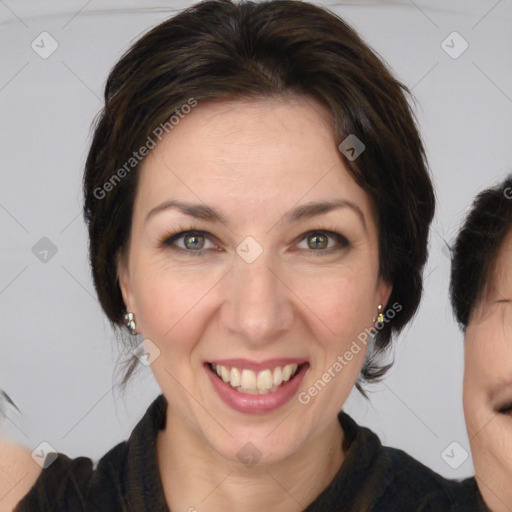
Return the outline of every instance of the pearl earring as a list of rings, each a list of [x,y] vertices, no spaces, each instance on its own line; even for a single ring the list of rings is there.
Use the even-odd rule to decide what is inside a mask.
[[[129,312],[124,315],[125,323],[130,332],[130,334],[135,335],[137,334],[135,321],[134,318],[134,314],[130,312]]]

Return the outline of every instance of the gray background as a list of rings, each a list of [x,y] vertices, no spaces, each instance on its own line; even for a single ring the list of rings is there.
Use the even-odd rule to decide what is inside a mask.
[[[143,32],[193,2],[185,1],[70,1],[0,0],[0,50],[1,166],[0,213],[1,231],[0,318],[1,324],[0,383],[25,414],[12,414],[3,424],[4,434],[33,449],[43,440],[70,457],[82,455],[97,459],[128,435],[159,390],[149,368],[143,366],[123,399],[115,390],[115,367],[119,352],[115,337],[97,303],[88,267],[86,230],[81,215],[81,176],[89,142],[91,122],[101,106],[102,91],[109,70],[131,43]],[[395,365],[385,382],[373,388],[370,405],[353,392],[345,408],[358,422],[373,429],[385,444],[401,448],[446,477],[459,478],[472,474],[471,457],[464,461],[464,450],[470,451],[462,412],[463,338],[454,322],[448,300],[449,263],[447,244],[451,242],[475,193],[512,171],[512,0],[418,1],[406,0],[392,2],[323,2],[355,27],[411,89],[419,102],[417,112],[437,190],[437,214],[433,225],[423,301],[417,317],[396,342]],[[44,30],[59,43],[56,51],[44,60],[30,45]],[[441,43],[455,30],[470,44],[458,58],[448,56]],[[31,250],[44,236],[51,240],[58,252],[43,262]],[[452,51],[459,52],[461,40],[454,40]]]

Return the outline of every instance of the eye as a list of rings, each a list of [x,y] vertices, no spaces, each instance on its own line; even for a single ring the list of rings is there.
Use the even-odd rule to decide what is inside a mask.
[[[315,231],[311,231],[307,233],[301,238],[301,242],[305,240],[307,244],[311,244],[306,249],[310,249],[312,252],[329,253],[340,249],[340,247],[333,246],[329,246],[329,239],[333,239],[343,248],[347,248],[350,244],[346,237],[338,233],[330,231],[320,230]]]
[[[497,411],[499,414],[512,415],[512,403],[508,403],[498,409]]]
[[[205,240],[211,240],[211,237],[205,232],[196,229],[192,230],[182,231],[171,235],[166,235],[160,245],[170,247],[174,250],[197,256],[202,256],[204,252]],[[178,241],[182,241],[184,243],[181,247],[176,245]],[[211,248],[217,247],[215,246]]]
[[[175,251],[195,256],[203,256],[207,249],[217,250],[218,246],[211,241],[215,238],[208,233],[197,229],[190,229],[188,230],[180,230],[172,234],[166,234],[160,241],[160,246],[170,248]],[[350,244],[346,237],[338,233],[324,230],[317,230],[307,232],[299,238],[300,242],[306,241],[308,245],[305,250],[311,253],[319,253],[314,256],[320,256],[344,249],[350,246]],[[205,240],[212,242],[212,247],[205,247]],[[334,240],[337,244],[329,245],[329,239]],[[181,246],[177,243],[180,242]]]

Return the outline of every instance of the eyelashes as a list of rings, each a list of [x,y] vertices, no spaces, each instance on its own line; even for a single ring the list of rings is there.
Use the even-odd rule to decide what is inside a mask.
[[[512,403],[508,403],[498,409],[497,411],[499,414],[512,415]]]
[[[185,253],[192,256],[203,256],[206,249],[202,248],[198,250],[189,249],[181,248],[176,246],[176,242],[181,239],[191,236],[203,237],[212,243],[213,237],[206,232],[192,228],[193,229],[183,230],[179,229],[178,232],[166,234],[160,242],[160,246],[168,248],[180,253]]]
[[[215,242],[215,238],[207,232],[192,227],[187,229],[181,228],[173,233],[168,233],[160,239],[159,246],[170,249],[179,253],[190,255],[196,257],[205,255],[205,251],[210,250],[219,250]],[[335,240],[339,246],[315,249],[303,249],[315,256],[328,255],[349,248],[351,245],[348,239],[344,236],[334,231],[329,230],[323,229],[312,230],[305,233],[298,238],[298,244],[313,235]],[[201,247],[198,250],[179,247],[175,243],[190,236],[204,238],[214,245],[214,247],[208,248]],[[328,240],[326,245],[330,245]]]

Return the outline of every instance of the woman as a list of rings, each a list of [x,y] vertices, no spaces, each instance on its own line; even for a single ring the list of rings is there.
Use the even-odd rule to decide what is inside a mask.
[[[349,26],[328,11],[304,2],[286,1],[237,4],[224,0],[200,3],[156,27],[134,44],[112,70],[105,89],[105,106],[94,133],[84,175],[84,211],[89,230],[91,267],[98,298],[113,327],[127,325],[135,351],[124,384],[139,364],[149,364],[162,391],[127,441],[116,446],[93,467],[90,459],[59,454],[30,487],[25,479],[9,498],[16,510],[110,510],[213,511],[222,510],[323,511],[449,511],[451,502],[440,477],[402,451],[382,447],[376,435],[340,411],[352,388],[381,378],[387,369],[377,360],[415,313],[420,300],[429,226],[434,212],[434,195],[423,148],[403,86]]]
[[[504,181],[495,187],[484,191],[477,197],[456,241],[452,266],[451,287],[451,300],[456,317],[465,334],[464,411],[475,471],[476,479],[469,479],[464,483],[480,503],[480,510],[491,510],[495,512],[509,512],[512,508],[512,418],[512,388],[510,379],[512,367],[512,204],[512,174]]]

